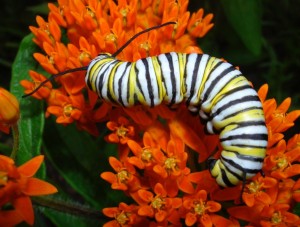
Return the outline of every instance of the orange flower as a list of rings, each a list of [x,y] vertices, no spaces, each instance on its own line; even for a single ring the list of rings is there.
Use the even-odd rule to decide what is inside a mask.
[[[266,84],[259,89],[258,94],[262,102],[263,106],[263,108],[266,120],[266,124],[268,129],[268,147],[271,147],[281,140],[284,137],[281,133],[285,131],[294,125],[294,121],[300,116],[300,110],[296,110],[289,113],[286,113],[291,103],[291,99],[289,98],[285,99],[278,107],[275,99],[266,99],[267,94],[268,90],[268,85]]]
[[[268,150],[264,168],[265,171],[271,171],[270,175],[275,178],[280,179],[284,179],[300,174],[300,164],[298,164],[298,163],[300,159],[300,147],[296,147],[292,149],[287,150],[287,146],[290,147],[293,147],[292,143],[295,143],[295,141],[291,140],[288,141],[288,145],[286,145],[286,144],[285,140],[280,140],[276,145],[276,146]]]
[[[265,207],[262,212],[261,214],[262,218],[261,217],[260,225],[264,227],[279,226],[299,226],[300,222],[300,218],[295,214],[288,212],[289,208],[290,208],[289,205],[285,204],[276,204],[274,205],[269,207]]]
[[[141,189],[137,192],[142,201],[138,210],[138,214],[142,216],[153,217],[154,217],[156,221],[160,223],[165,221],[169,219],[169,220],[173,224],[177,224],[178,220],[179,220],[179,216],[177,216],[177,221],[173,212],[177,212],[176,211],[175,209],[179,208],[181,205],[181,199],[179,198],[173,198],[167,197],[167,193],[163,186],[159,183],[157,183],[154,188],[154,190],[155,196],[153,193],[143,189]],[[169,217],[173,217],[170,220]]]
[[[123,117],[119,117],[117,123],[113,121],[109,121],[107,124],[108,129],[109,129],[114,132],[107,136],[107,140],[110,142],[115,143],[119,143],[123,144],[127,143],[128,139],[133,137],[134,135],[134,127],[128,124],[130,123],[127,119]]]
[[[155,162],[153,155],[153,151],[159,149],[159,147],[154,141],[151,136],[148,132],[145,132],[143,136],[143,146],[145,147],[141,147],[138,143],[133,140],[128,140],[127,145],[128,143],[128,146],[134,154],[134,156],[128,157],[128,162],[140,169],[149,168],[154,167],[152,166],[156,163]]]
[[[60,41],[61,37],[61,32],[59,27],[57,23],[49,17],[49,23],[45,22],[43,18],[39,16],[37,16],[36,19],[37,23],[39,26],[39,28],[38,28],[31,26],[29,27],[32,32],[35,36],[35,37],[33,40],[35,43],[41,47],[42,47],[43,43],[45,42],[50,44],[54,44],[56,41]]]
[[[133,166],[127,162],[123,163],[122,163],[115,158],[113,157],[109,157],[109,162],[112,167],[116,172],[116,174],[109,172],[104,172],[100,175],[100,177],[112,184],[111,185],[112,189],[133,192],[137,191],[141,186],[141,185],[137,176],[136,177],[137,174]]]
[[[212,28],[214,24],[211,24],[211,21],[213,17],[213,14],[209,14],[204,17],[203,19],[199,20],[199,18],[202,18],[204,14],[204,10],[202,9],[201,9],[197,12],[192,14],[191,18],[188,25],[188,30],[191,35],[197,37],[201,37],[205,36],[208,31]]]
[[[157,150],[153,150],[153,156],[157,163],[153,168],[153,171],[160,176],[165,187],[167,191],[168,195],[173,196],[177,195],[179,189],[186,193],[194,193],[194,188],[188,176],[190,172],[189,168],[186,167],[186,163],[188,155],[184,150],[184,146],[183,142],[179,139],[173,139],[168,142],[167,148],[165,152]]]
[[[104,224],[103,226],[106,227],[126,226],[130,226],[134,225],[143,224],[145,225],[147,222],[147,220],[137,215],[138,206],[134,205],[128,205],[124,203],[120,203],[118,207],[106,208],[105,208],[101,211],[107,216],[115,219]]]
[[[33,177],[32,176],[36,173],[40,166],[43,161],[44,157],[41,155],[34,158],[19,167],[16,167],[13,160],[5,156],[0,155],[0,205],[1,209],[0,214],[0,223],[5,223],[6,226],[12,226],[24,221],[33,226],[34,219],[34,215],[31,201],[29,196],[38,196],[52,194],[57,192],[57,189],[52,185],[46,182]],[[7,211],[6,207],[10,204],[14,208]]]
[[[25,94],[27,94],[31,92],[37,88],[41,83],[47,79],[46,77],[34,71],[30,70],[29,73],[30,76],[34,82],[30,82],[26,80],[21,80],[20,83],[26,90],[25,89]],[[49,82],[47,82],[36,92],[32,95],[34,98],[39,99],[47,99],[50,95],[51,90],[52,88],[52,84]]]
[[[249,221],[250,226],[261,226],[265,227],[280,226],[299,226],[300,222],[298,221],[300,220],[298,216],[289,212],[288,211],[290,206],[286,204],[277,204],[269,206],[265,206],[261,204],[257,204],[252,208],[244,206],[237,207],[233,207],[228,209],[230,215],[245,221]]]
[[[263,177],[259,175],[256,175],[255,177],[251,179],[251,182],[246,185],[242,197],[247,206],[252,207],[257,203],[262,203],[268,205],[274,202],[276,198],[278,190],[277,180],[273,178],[269,177]]]
[[[76,120],[79,120],[83,111],[81,111],[83,103],[74,103],[73,100],[75,101],[79,101],[80,99],[76,97],[69,97],[62,94],[57,93],[56,96],[56,105],[53,105],[47,108],[47,111],[52,114],[53,114],[58,117],[56,121],[58,122],[56,123],[62,123],[64,124],[71,123]]]
[[[277,107],[276,101],[273,99],[267,100],[264,104],[264,108],[267,125],[272,129],[272,132],[281,132],[285,131],[294,125],[294,121],[300,116],[300,110],[296,110],[289,113],[286,113],[290,106],[291,102],[291,98],[287,98]]]
[[[184,144],[179,140],[175,141],[173,140],[169,140],[167,148],[165,152],[166,153],[159,151],[154,152],[154,157],[156,160],[158,164],[152,169],[163,178],[167,178],[168,176],[172,176],[177,177],[181,175],[181,171],[183,171],[186,166],[187,157],[188,157],[186,152],[184,150]]]
[[[196,222],[201,223],[201,226],[213,226],[214,222],[213,224],[211,217],[212,213],[218,212],[221,208],[221,204],[218,203],[213,201],[207,201],[207,192],[204,190],[199,190],[195,195],[191,196],[187,196],[183,198],[183,206],[185,209],[184,215],[185,219],[185,223],[187,226],[191,226],[195,224]]]
[[[0,130],[6,133],[9,133],[9,127],[12,125],[16,124],[16,123],[19,119],[20,116],[19,103],[15,96],[8,91],[3,88],[0,87]]]

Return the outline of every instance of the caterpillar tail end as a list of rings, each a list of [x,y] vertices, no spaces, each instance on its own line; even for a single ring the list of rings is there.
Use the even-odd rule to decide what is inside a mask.
[[[208,164],[211,175],[216,179],[217,184],[221,186],[222,187],[232,187],[238,184],[239,182],[239,180],[235,179],[234,178],[227,175],[225,171],[222,167],[222,163],[221,163],[220,159],[216,159],[211,157],[208,160]]]

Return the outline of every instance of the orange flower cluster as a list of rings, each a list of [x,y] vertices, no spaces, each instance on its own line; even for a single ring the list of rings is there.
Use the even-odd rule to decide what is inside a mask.
[[[119,158],[110,157],[109,162],[115,172],[103,172],[100,177],[109,182],[113,190],[121,190],[136,202],[130,205],[121,202],[118,207],[107,208],[103,209],[103,213],[114,220],[107,222],[105,226],[126,226],[146,224],[150,226],[192,226],[196,224],[200,226],[240,226],[240,221],[248,222],[248,226],[300,226],[300,218],[292,210],[295,203],[300,201],[300,179],[296,180],[292,178],[300,174],[300,134],[296,135],[286,142],[282,133],[294,125],[293,121],[300,116],[300,109],[286,113],[290,105],[290,98],[286,99],[278,108],[275,99],[266,99],[268,86],[264,84],[258,92],[260,98],[262,102],[266,118],[266,123],[270,134],[268,144],[267,155],[264,162],[263,170],[264,176],[259,173],[246,183],[242,193],[242,184],[235,187],[222,189],[218,186],[206,168],[198,163],[206,160],[214,151],[220,152],[218,136],[205,134],[204,129],[197,116],[192,116],[182,105],[175,113],[160,106],[146,114],[135,109],[126,119],[123,112],[117,111],[113,115],[115,120],[107,123],[107,127],[113,132],[105,138],[109,143],[119,143]],[[157,120],[156,115],[163,116],[164,121]],[[151,123],[138,124],[135,122],[151,122]],[[153,116],[151,121],[148,116]],[[137,135],[142,135],[142,139]]]
[[[213,26],[210,22],[213,14],[204,15],[203,8],[191,15],[187,10],[188,0],[157,0],[153,1],[147,0],[121,0],[117,1],[109,0],[59,0],[57,5],[50,3],[49,7],[48,22],[37,16],[38,27],[31,26],[30,29],[35,36],[34,41],[39,47],[43,49],[44,53],[35,53],[34,57],[48,73],[54,74],[78,67],[87,66],[91,60],[101,53],[113,53],[135,34],[145,29],[173,20],[177,25],[166,26],[158,31],[152,31],[137,38],[117,56],[120,60],[135,61],[143,57],[152,56],[172,51],[183,52],[202,52],[196,45],[196,38],[204,36]],[[76,72],[57,78],[58,88],[53,88],[50,82],[46,84],[32,96],[38,99],[45,99],[48,105],[47,115],[51,114],[57,116],[57,123],[64,124],[76,122],[78,127],[94,135],[99,135],[95,124],[100,121],[105,121],[111,106],[97,103],[97,95],[90,91],[85,92],[84,72]],[[47,78],[37,72],[31,71],[30,76],[34,82],[24,80],[20,82],[25,89],[25,93],[29,93]],[[65,38],[61,35],[65,32],[67,36],[67,45]]]
[[[14,226],[24,221],[28,223],[29,225],[33,225],[34,221],[34,214],[31,201],[29,196],[36,196],[52,194],[58,191],[53,185],[48,183],[33,177],[33,176],[37,171],[43,161],[44,157],[41,155],[34,158],[22,165],[23,166],[16,167],[13,160],[11,158],[1,155],[0,156],[0,226]]]

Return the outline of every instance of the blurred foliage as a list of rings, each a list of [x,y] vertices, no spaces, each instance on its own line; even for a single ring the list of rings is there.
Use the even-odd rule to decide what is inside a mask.
[[[30,32],[29,25],[36,25],[35,19],[36,15],[44,15],[48,12],[47,3],[45,0],[34,0],[30,1],[18,0],[14,0],[8,1],[0,0],[4,4],[1,4],[0,13],[0,64],[1,78],[0,83],[2,87],[8,88],[11,75],[11,67],[19,47],[22,38]]]

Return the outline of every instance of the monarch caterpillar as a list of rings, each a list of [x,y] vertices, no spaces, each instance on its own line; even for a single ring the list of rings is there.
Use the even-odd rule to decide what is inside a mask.
[[[23,97],[31,95],[49,80],[66,73],[82,70],[87,70],[85,81],[89,89],[97,93],[99,98],[108,102],[125,107],[130,107],[140,104],[153,107],[163,103],[170,106],[184,102],[191,112],[198,112],[201,119],[205,120],[208,133],[219,134],[221,144],[223,148],[220,159],[209,159],[210,172],[219,185],[226,187],[233,186],[252,177],[261,170],[266,151],[268,135],[261,103],[256,92],[242,73],[230,64],[219,59],[205,54],[188,54],[171,52],[141,59],[134,62],[123,62],[115,58],[133,39],[145,32],[175,23],[169,22],[158,26],[147,29],[135,35],[113,54],[105,53],[99,55],[86,67],[72,69],[54,75],[46,81],[42,82],[35,90]]]

